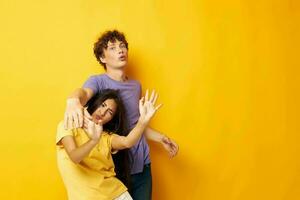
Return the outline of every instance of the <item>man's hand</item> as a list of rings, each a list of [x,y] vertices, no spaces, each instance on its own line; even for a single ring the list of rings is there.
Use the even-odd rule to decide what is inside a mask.
[[[178,153],[179,147],[177,143],[173,140],[167,137],[168,136],[163,136],[161,140],[161,143],[165,149],[169,154],[170,158],[173,158]]]
[[[91,119],[91,117],[88,112],[84,112],[84,109],[80,102],[81,101],[77,98],[69,98],[67,101],[67,107],[65,112],[64,123],[64,128],[67,129],[79,128],[83,126],[83,116],[84,114],[87,118]]]

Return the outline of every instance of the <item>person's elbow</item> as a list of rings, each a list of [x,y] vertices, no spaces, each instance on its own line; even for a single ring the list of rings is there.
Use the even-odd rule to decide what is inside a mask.
[[[79,164],[81,161],[82,160],[77,158],[71,157],[70,156],[71,161],[75,164]]]
[[[130,142],[126,142],[124,146],[125,149],[128,149],[134,146],[134,144]]]
[[[79,158],[71,153],[69,155],[70,160],[75,164],[78,164],[83,160]]]
[[[120,147],[123,149],[128,149],[134,146],[134,143],[129,140],[127,139],[129,138],[124,137],[121,143]]]

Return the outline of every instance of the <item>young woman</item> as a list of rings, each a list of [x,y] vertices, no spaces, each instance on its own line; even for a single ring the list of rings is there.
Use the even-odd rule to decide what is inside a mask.
[[[144,130],[155,113],[160,108],[161,104],[155,107],[155,103],[158,95],[154,92],[148,98],[148,90],[145,96],[139,102],[139,108],[140,116],[135,127],[127,135],[124,118],[124,109],[117,91],[108,89],[96,95],[87,103],[87,111],[92,117],[92,121],[86,118],[84,120],[84,127],[65,131],[63,122],[59,123],[56,138],[58,167],[67,191],[69,200],[91,200],[95,199],[99,200],[128,199],[132,199],[127,191],[126,187],[130,173],[128,165],[128,153],[126,150],[138,142]],[[117,175],[115,172],[115,168],[112,155],[117,153],[115,158]]]

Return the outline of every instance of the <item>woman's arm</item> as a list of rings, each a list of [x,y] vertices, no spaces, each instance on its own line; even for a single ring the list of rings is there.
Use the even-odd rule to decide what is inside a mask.
[[[136,144],[140,138],[143,132],[147,125],[143,122],[139,120],[135,127],[128,135],[129,136],[123,136],[115,135],[112,139],[112,150],[120,150],[128,148],[130,148]]]
[[[140,116],[138,122],[135,127],[126,137],[124,136],[116,136],[112,138],[112,150],[119,150],[127,148],[131,148],[133,145],[137,143],[148,124],[150,120],[154,115],[161,105],[161,104],[155,107],[155,103],[157,99],[158,95],[155,91],[153,91],[150,98],[148,100],[148,89],[144,98],[143,96],[139,102],[139,106]]]
[[[90,152],[96,145],[99,142],[96,140],[91,139],[82,145],[78,147],[77,147],[75,142],[73,136],[66,136],[62,138],[61,142],[63,145],[68,155],[73,162],[77,164],[81,162]]]
[[[74,137],[70,135],[63,137],[61,141],[67,153],[72,161],[77,164],[81,162],[90,152],[99,142],[103,128],[102,124],[96,124],[93,122],[85,119],[84,124],[84,129],[90,139],[89,141],[78,147],[77,146],[74,140]]]

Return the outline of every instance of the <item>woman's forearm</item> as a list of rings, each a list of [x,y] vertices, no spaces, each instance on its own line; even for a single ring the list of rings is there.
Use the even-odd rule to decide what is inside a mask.
[[[130,148],[136,144],[141,137],[141,135],[142,135],[144,131],[147,126],[147,123],[142,120],[139,120],[136,125],[125,138],[125,143],[127,148]]]
[[[120,150],[128,148],[130,148],[136,144],[141,137],[141,136],[147,125],[147,122],[144,121],[140,119],[136,125],[130,132],[127,136],[117,136],[113,137],[112,142],[112,149],[116,150]]]
[[[91,151],[97,144],[98,142],[92,139],[88,141],[82,145],[78,147],[75,146],[74,140],[72,136],[69,137],[71,138],[67,137],[63,138],[62,141],[62,142],[67,153],[72,161],[77,164],[81,162]]]

